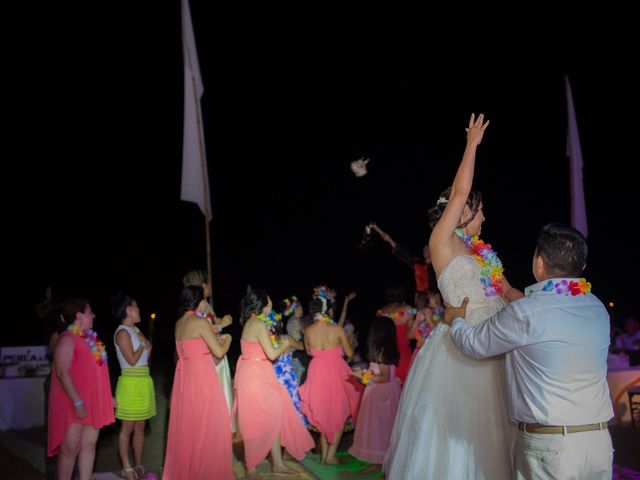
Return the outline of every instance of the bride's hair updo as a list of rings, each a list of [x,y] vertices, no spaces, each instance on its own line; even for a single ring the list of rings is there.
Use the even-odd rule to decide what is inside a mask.
[[[441,217],[449,200],[451,192],[451,187],[449,187],[443,192],[442,192],[437,201],[428,211],[428,221],[431,228],[433,229]],[[472,213],[469,219],[465,222],[458,225],[458,228],[464,228],[473,220],[482,202],[482,197],[481,193],[475,190],[471,190],[468,196],[466,204],[468,206]]]

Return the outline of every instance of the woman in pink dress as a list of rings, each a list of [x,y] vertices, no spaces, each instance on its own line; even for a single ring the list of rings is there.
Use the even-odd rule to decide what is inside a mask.
[[[307,419],[321,433],[321,462],[336,465],[340,463],[335,455],[341,439],[345,422],[349,416],[356,422],[362,387],[343,358],[343,353],[349,359],[353,354],[353,350],[342,327],[334,323],[327,313],[333,308],[335,300],[335,292],[325,287],[317,287],[309,306],[309,311],[315,322],[305,330],[304,337],[308,353],[313,357],[310,363],[305,383],[299,389],[302,410]]]
[[[76,457],[78,460],[78,472],[80,480],[89,480],[93,469],[95,454],[95,447],[101,428],[115,422],[113,409],[114,405],[110,384],[105,347],[92,329],[95,316],[88,301],[82,298],[74,298],[65,302],[61,310],[61,316],[69,327],[60,336],[55,346],[52,379],[49,396],[48,429],[48,456],[59,455],[57,473],[60,480],[71,480]]]
[[[405,303],[405,290],[403,286],[399,285],[388,288],[385,292],[385,296],[388,303],[377,312],[377,316],[384,316],[390,318],[395,323],[397,341],[400,358],[395,374],[401,381],[404,384],[408,374],[411,362],[412,351],[409,342],[413,335],[412,328],[415,319],[416,311],[413,307]]]
[[[265,291],[249,288],[241,303],[241,321],[244,325],[241,340],[241,356],[238,360],[235,377],[235,397],[234,412],[237,408],[239,429],[243,440],[247,474],[246,478],[251,480],[260,478],[256,470],[257,465],[271,453],[273,474],[295,475],[295,472],[285,465],[282,458],[282,446],[294,459],[303,460],[306,451],[314,447],[314,443],[291,399],[285,387],[278,381],[271,362],[289,348],[288,337],[278,338],[275,333],[277,318],[272,309],[272,303]]]
[[[398,406],[401,394],[401,387],[399,379],[395,375],[395,367],[400,357],[397,347],[395,325],[391,319],[384,317],[374,319],[370,327],[368,339],[368,355],[370,362],[368,370],[363,373],[359,368],[354,371],[366,386],[360,405],[353,444],[349,451],[355,458],[374,464],[377,469],[383,462],[388,448]]]
[[[181,295],[184,314],[176,323],[175,335],[178,357],[172,391],[167,446],[162,480],[216,479],[233,480],[231,429],[231,420],[224,393],[211,355],[221,358],[226,355],[232,339],[228,334],[216,336],[203,313],[206,307],[203,290],[200,286],[185,286]]]

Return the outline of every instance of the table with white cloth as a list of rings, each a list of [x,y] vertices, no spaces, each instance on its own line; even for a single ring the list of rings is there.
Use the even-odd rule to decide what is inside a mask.
[[[607,381],[608,383],[615,417],[609,423],[622,424],[628,424],[631,422],[630,411],[627,389],[640,384],[640,366],[628,367],[614,367],[609,366],[607,373]]]
[[[34,376],[32,377],[0,377],[0,431],[12,430],[21,430],[44,425],[44,384],[47,376]]]

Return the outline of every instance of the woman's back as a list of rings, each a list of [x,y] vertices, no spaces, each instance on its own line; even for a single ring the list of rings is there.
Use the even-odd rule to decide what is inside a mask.
[[[341,332],[344,333],[343,328],[335,324],[324,322],[316,322],[305,330],[305,338],[308,348],[325,350],[326,349],[332,349],[342,345],[341,340]]]

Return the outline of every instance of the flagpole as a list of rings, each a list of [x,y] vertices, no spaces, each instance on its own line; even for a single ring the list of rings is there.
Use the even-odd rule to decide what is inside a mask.
[[[212,265],[211,242],[211,236],[209,220],[211,212],[209,210],[209,190],[205,155],[204,150],[203,127],[202,129],[200,106],[196,95],[194,95],[194,101],[196,112],[198,139],[201,172],[204,212],[205,238],[205,244],[207,267],[207,271],[209,282],[209,289],[213,300],[212,283]],[[197,92],[195,75],[191,74],[193,88],[193,92]]]

